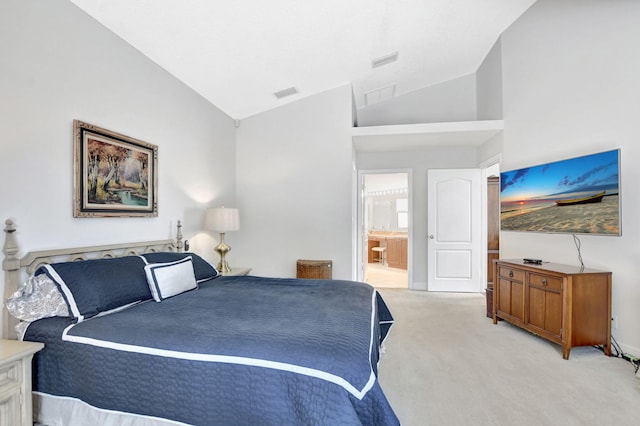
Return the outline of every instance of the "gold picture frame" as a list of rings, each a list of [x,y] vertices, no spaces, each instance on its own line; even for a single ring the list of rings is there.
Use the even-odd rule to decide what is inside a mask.
[[[157,172],[158,146],[74,119],[74,185],[73,213],[74,217],[154,217],[158,216],[157,185],[158,176]]]

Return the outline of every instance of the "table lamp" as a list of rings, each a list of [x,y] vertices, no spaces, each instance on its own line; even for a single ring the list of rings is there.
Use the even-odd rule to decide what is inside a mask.
[[[225,232],[230,231],[235,231],[239,230],[239,213],[237,208],[226,208],[222,206],[218,208],[209,208],[206,213],[205,222],[205,229],[212,231],[216,231],[220,233],[220,237],[219,244],[215,247],[215,251],[219,253],[220,259],[218,263],[217,268],[220,273],[229,273],[231,270],[225,258],[227,253],[232,249],[225,242]]]

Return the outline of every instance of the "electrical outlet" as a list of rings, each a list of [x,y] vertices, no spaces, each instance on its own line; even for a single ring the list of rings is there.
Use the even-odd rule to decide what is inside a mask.
[[[612,318],[612,325],[611,323],[612,329],[618,329],[618,319],[617,315],[614,315]]]

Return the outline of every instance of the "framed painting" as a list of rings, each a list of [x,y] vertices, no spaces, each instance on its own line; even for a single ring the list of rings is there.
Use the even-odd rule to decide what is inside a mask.
[[[621,185],[620,164],[620,149],[608,151],[540,164],[535,166],[503,172],[500,177],[501,191],[500,195],[501,205],[501,231],[507,231],[582,234],[610,235],[617,236],[621,235],[621,206],[620,191]]]
[[[74,217],[157,217],[157,169],[158,149],[155,145],[86,123],[74,119]]]

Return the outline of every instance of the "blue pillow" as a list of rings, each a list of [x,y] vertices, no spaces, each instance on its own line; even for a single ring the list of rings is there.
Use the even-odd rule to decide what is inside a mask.
[[[190,256],[192,257],[193,266],[197,283],[200,283],[209,279],[216,278],[219,274],[216,268],[205,260],[196,254],[187,252],[188,253],[166,252],[157,252],[153,253],[148,253],[141,255],[149,263],[168,263],[183,259]]]
[[[46,273],[59,288],[69,307],[69,312],[80,321],[87,318],[137,302],[152,298],[144,270],[145,262],[138,256],[122,257],[58,263],[42,266],[36,271],[36,275]]]

